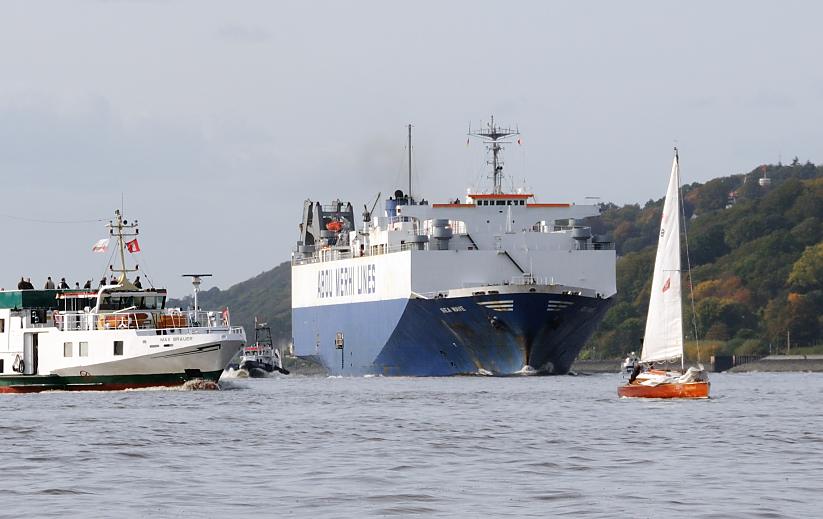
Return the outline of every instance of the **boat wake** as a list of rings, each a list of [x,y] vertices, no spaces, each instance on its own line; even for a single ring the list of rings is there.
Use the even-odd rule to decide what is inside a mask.
[[[221,380],[224,379],[238,379],[249,378],[249,372],[243,369],[226,368],[228,369],[224,370],[221,376]]]
[[[194,379],[186,381],[180,388],[180,389],[184,391],[205,390],[219,390],[221,389],[220,385],[216,382],[210,380],[202,379]]]
[[[516,375],[520,375],[527,376],[537,375],[539,373],[536,369],[529,365],[524,365],[519,371],[515,372]]]

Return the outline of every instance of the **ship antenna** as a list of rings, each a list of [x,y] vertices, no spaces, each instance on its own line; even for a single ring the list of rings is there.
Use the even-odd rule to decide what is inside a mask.
[[[486,129],[475,132],[469,131],[469,136],[483,138],[488,150],[492,151],[492,161],[486,163],[492,166],[493,189],[493,194],[502,194],[503,161],[500,156],[500,152],[504,149],[501,145],[511,142],[502,140],[510,136],[520,134],[519,129],[504,128],[495,126],[493,114],[490,118],[490,122],[486,125]]]

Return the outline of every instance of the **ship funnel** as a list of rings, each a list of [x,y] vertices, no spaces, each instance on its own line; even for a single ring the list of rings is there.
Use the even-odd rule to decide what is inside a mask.
[[[435,250],[448,250],[449,246],[449,242],[453,235],[452,228],[448,219],[435,219],[432,224],[433,228],[431,234],[434,239]]]

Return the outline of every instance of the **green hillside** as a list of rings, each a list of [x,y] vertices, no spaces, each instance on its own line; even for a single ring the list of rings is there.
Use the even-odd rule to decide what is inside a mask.
[[[698,335],[703,342],[703,358],[714,352],[743,354],[768,352],[770,345],[785,351],[788,330],[793,347],[808,347],[823,344],[823,171],[823,167],[795,162],[790,165],[765,165],[745,175],[735,175],[683,187],[697,313]],[[618,251],[618,294],[615,306],[608,312],[600,328],[582,353],[582,357],[613,358],[638,349],[643,330],[663,198],[643,205],[606,205],[602,216],[590,222],[595,233],[612,237]],[[230,307],[233,323],[242,324],[251,333],[255,315],[270,324],[276,342],[285,343],[290,340],[290,287],[289,262],[222,291],[216,288],[200,294],[202,308]],[[692,322],[689,300],[684,301],[684,326]],[[757,180],[765,174],[771,179],[771,186],[760,186]],[[175,306],[189,306],[190,298],[170,302]],[[692,339],[695,332],[687,329],[687,338]],[[665,178],[661,178],[660,191],[664,189]],[[684,273],[683,287],[689,286]]]
[[[740,354],[767,353],[769,349],[785,351],[788,330],[793,347],[811,347],[823,341],[823,169],[795,160],[792,165],[762,166],[747,174],[714,179],[704,184],[692,184],[683,188],[689,250],[692,268],[698,337],[704,341],[703,358],[714,352]],[[631,350],[638,350],[644,327],[663,198],[644,205],[607,206],[600,220],[592,223],[596,232],[613,236],[619,257],[617,266],[618,294],[617,300],[582,355],[607,358],[619,356]],[[684,325],[688,339],[694,339],[690,301],[684,300]],[[771,186],[761,186],[757,180],[765,174],[771,179]],[[688,279],[684,272],[683,286],[688,288]]]

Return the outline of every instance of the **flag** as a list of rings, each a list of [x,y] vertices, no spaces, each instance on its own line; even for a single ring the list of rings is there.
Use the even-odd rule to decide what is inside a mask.
[[[662,289],[662,292],[665,292],[670,288],[671,284],[671,279],[669,276],[666,281]]]
[[[107,238],[105,239],[100,239],[93,245],[92,250],[93,252],[100,253],[106,252],[109,244],[109,239]]]
[[[522,145],[522,139],[520,138],[517,139],[517,144],[520,145]]]
[[[136,238],[133,240],[129,241],[125,243],[127,250],[131,253],[136,253],[141,251],[140,247]]]

